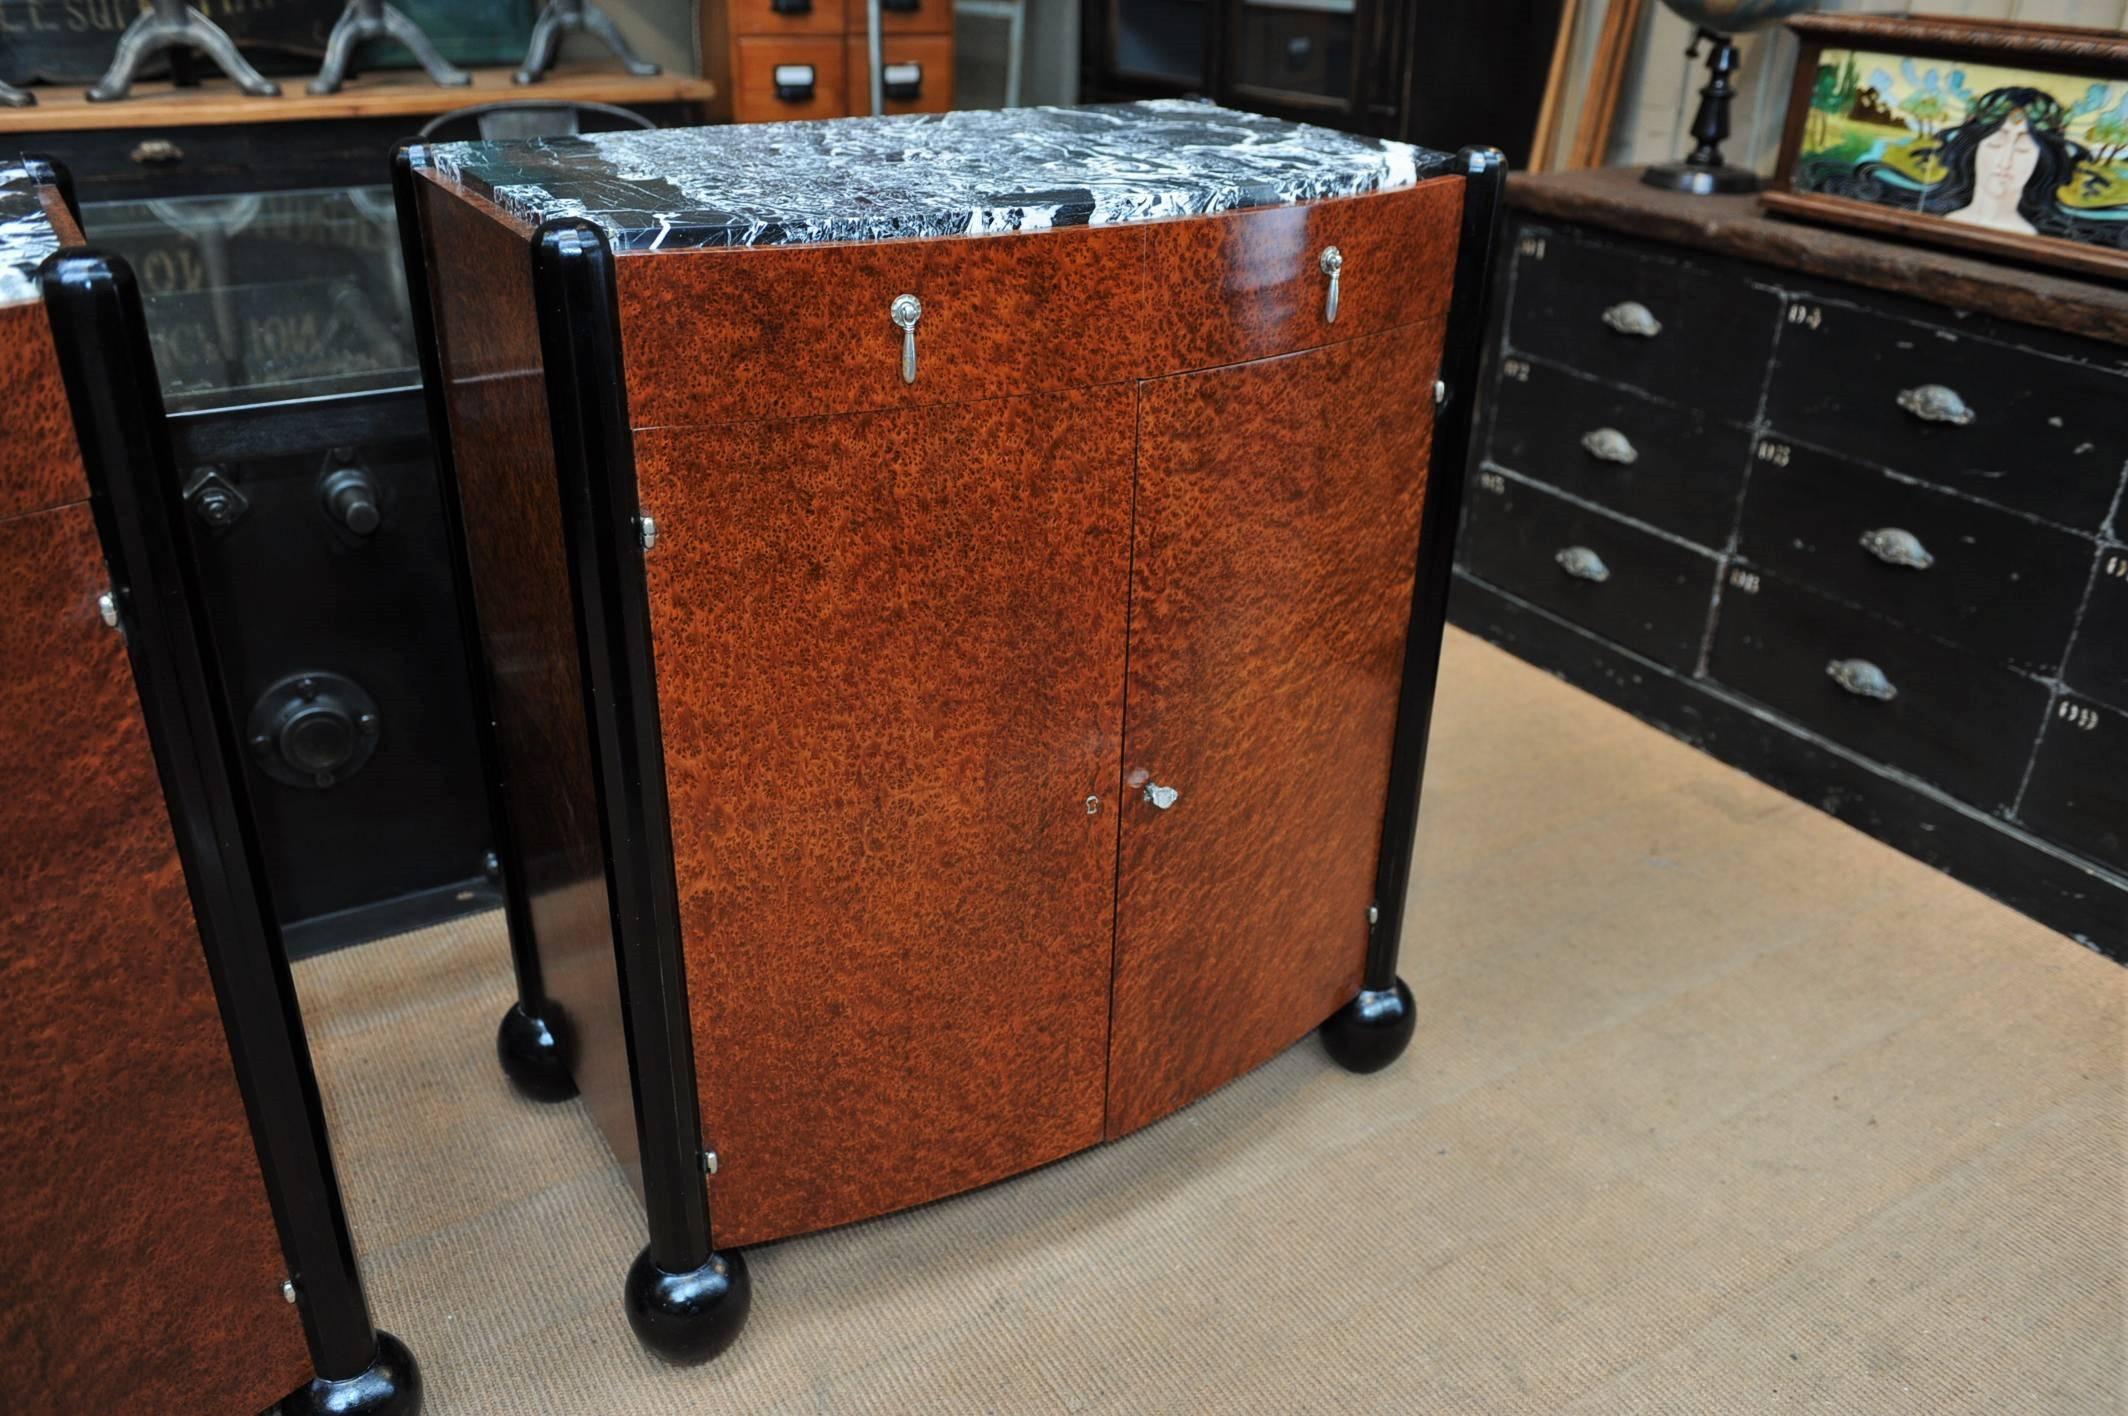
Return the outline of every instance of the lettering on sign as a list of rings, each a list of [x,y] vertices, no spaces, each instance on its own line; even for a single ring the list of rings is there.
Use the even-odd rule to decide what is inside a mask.
[[[1758,445],[1757,454],[1760,461],[1781,467],[1789,466],[1792,456],[1792,448],[1788,444],[1767,440],[1761,440]]]
[[[1728,573],[1727,582],[1741,593],[1756,595],[1760,589],[1760,577],[1758,573],[1739,567],[1732,567]]]
[[[1788,306],[1787,319],[1790,324],[1804,327],[1814,331],[1820,328],[1825,320],[1822,306],[1792,303]]]

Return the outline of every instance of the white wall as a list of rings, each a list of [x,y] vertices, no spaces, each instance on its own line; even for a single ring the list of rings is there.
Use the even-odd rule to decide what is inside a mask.
[[[1610,161],[1636,164],[1680,158],[1691,148],[1688,132],[1705,79],[1704,64],[1683,57],[1693,28],[1655,0],[1650,2],[1613,132]],[[1743,62],[1732,118],[1734,132],[1726,150],[1730,161],[1770,173],[1777,154],[1798,50],[1794,38],[1782,28],[1742,37]],[[2128,30],[2128,0],[1821,0],[1820,11],[1967,15]],[[1596,0],[1586,5],[1574,87],[1569,93],[1568,122],[1578,119],[1585,72],[1593,57],[1593,38],[1606,4]]]

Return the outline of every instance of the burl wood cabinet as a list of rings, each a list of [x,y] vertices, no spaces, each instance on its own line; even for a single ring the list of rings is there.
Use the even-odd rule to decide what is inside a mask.
[[[0,1078],[0,1353],[0,1410],[203,1413],[416,1413],[419,1376],[403,1346],[373,1328],[349,1240],[305,1042],[225,724],[215,722],[210,654],[196,587],[137,288],[122,261],[85,249],[58,170],[36,162],[0,167],[0,659],[0,986],[9,1002],[11,1048]]]
[[[1152,1123],[1322,1027],[1333,1054],[1357,1071],[1387,1064],[1411,1036],[1412,1001],[1394,973],[1477,342],[1498,155],[1447,156],[1189,103],[1148,104],[407,149],[399,173],[402,222],[455,506],[521,1000],[499,1038],[505,1067],[534,1096],[582,1095],[644,1190],[651,1243],[629,1274],[628,1309],[646,1343],[676,1358],[709,1357],[736,1334],[748,1296],[739,1247],[877,1215],[992,1182]]]

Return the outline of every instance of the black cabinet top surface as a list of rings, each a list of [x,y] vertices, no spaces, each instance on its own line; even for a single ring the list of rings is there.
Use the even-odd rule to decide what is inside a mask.
[[[0,305],[29,301],[40,297],[35,275],[38,265],[60,246],[58,235],[45,213],[33,179],[23,166],[0,166]]]
[[[527,222],[581,216],[602,227],[619,250],[657,250],[983,234],[1151,220],[1344,196],[1406,186],[1452,169],[1449,156],[1424,149],[1179,99],[1136,103],[624,132],[432,146],[424,158],[435,170]]]

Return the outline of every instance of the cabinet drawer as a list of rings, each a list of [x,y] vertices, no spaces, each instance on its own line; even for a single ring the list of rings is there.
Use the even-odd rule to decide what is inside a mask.
[[[749,35],[735,41],[735,85],[734,116],[739,123],[841,117],[852,111],[846,108],[847,79],[845,46],[839,38],[788,38]]]
[[[2128,713],[2063,696],[2058,701],[2037,754],[2018,815],[2021,821],[2040,835],[2116,869],[2128,873]]]
[[[881,0],[881,26],[883,35],[908,34],[930,34],[950,37],[954,28],[953,0]],[[858,0],[850,0],[848,29],[862,35],[865,27],[865,8]]]
[[[846,26],[845,0],[729,0],[730,28],[734,36],[753,35],[789,36],[798,35],[843,36]]]
[[[904,34],[887,27],[883,32],[884,113],[944,112],[952,107],[954,76],[953,40],[950,34]],[[869,41],[860,33],[846,38],[847,103],[850,114],[870,114]]]
[[[1495,473],[1481,473],[1474,484],[1461,549],[1465,568],[1471,573],[1617,643],[1681,671],[1691,673],[1697,661],[1718,563],[1714,558]]]
[[[2058,668],[2091,566],[2093,544],[2082,538],[2001,510],[1943,493],[1807,448],[1765,438],[1759,443],[1743,515],[1739,551],[1749,561],[1832,596],[1996,659],[2050,673]]]
[[[2115,545],[2101,550],[2097,571],[2062,677],[2067,685],[2122,710],[2128,710],[2128,548]]]
[[[2099,528],[2111,506],[2128,453],[2128,378],[1951,331],[1839,305],[1797,302],[1788,308],[1769,386],[1766,419],[1776,432],[1886,465],[1918,478],[2084,529]]]
[[[1511,356],[1501,362],[1491,448],[1493,462],[1709,547],[1727,545],[1751,445],[1748,430],[1717,422],[1696,411],[1665,404]]]
[[[1755,571],[1737,567],[1724,591],[1708,672],[1715,680],[1870,758],[1905,770],[1959,797],[1990,810],[2006,811],[2014,799],[2049,698],[2045,685],[1988,661]]]
[[[1673,260],[1653,258],[1552,228],[1525,226],[1516,241],[1509,340],[1515,350],[1555,359],[1585,372],[1701,408],[1714,417],[1742,424],[1754,420],[1779,314],[1778,299],[1731,274]]]

